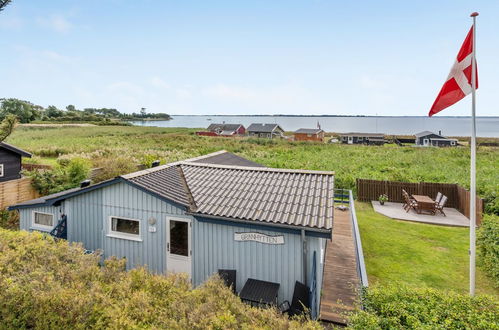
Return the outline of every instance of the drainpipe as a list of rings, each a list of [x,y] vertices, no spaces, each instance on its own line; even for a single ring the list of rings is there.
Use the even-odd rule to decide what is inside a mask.
[[[304,284],[307,285],[307,245],[306,241],[305,230],[302,229],[301,232],[301,237],[303,253],[303,274]]]

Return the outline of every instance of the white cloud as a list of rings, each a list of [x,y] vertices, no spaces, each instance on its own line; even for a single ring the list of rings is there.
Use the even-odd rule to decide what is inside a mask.
[[[38,24],[42,27],[47,28],[59,33],[63,33],[63,34],[67,33],[71,30],[73,26],[64,16],[60,15],[52,15],[48,17],[40,17],[36,20]]]
[[[151,80],[151,85],[159,89],[170,89],[171,85],[165,82],[164,80],[159,77],[152,77]]]
[[[144,91],[142,87],[136,84],[129,82],[123,81],[118,82],[112,83],[107,86],[107,89],[111,92],[127,95],[140,95],[144,94]]]
[[[21,19],[17,17],[8,17],[7,15],[6,19],[4,16],[0,21],[0,29],[13,30],[19,29],[20,28],[24,26],[24,21]]]
[[[206,88],[201,91],[202,95],[214,98],[223,101],[246,101],[251,100],[257,98],[258,92],[249,88],[235,86],[231,86],[223,84],[217,84],[217,85]]]

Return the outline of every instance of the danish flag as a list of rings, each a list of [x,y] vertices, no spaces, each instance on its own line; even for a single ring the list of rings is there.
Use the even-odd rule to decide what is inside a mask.
[[[459,101],[472,92],[472,84],[471,80],[472,74],[472,59],[474,55],[473,48],[473,28],[472,26],[463,43],[448,77],[432,106],[429,113],[430,117],[435,114],[452,105]],[[478,89],[478,78],[476,60],[475,61],[475,89]]]

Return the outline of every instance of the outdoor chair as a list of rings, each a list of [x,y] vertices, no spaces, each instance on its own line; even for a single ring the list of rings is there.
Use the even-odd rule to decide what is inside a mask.
[[[290,316],[298,315],[303,313],[310,308],[310,292],[309,287],[298,281],[296,281],[295,284],[293,296],[291,306],[287,300],[279,305],[279,310],[284,313],[286,313]]]
[[[218,269],[218,274],[220,277],[224,282],[226,286],[231,288],[234,293],[236,294],[236,270]]]
[[[408,213],[411,208],[412,208],[416,210],[418,208],[418,204],[415,200],[411,199],[408,193],[403,190],[403,192],[405,192],[403,196],[405,201],[404,208]]]
[[[438,192],[436,197],[435,200],[435,204],[436,202],[437,206],[440,201],[443,195],[441,192]]]
[[[438,203],[435,204],[435,215],[439,210],[445,217],[446,215],[443,210],[446,203],[448,199],[448,197],[444,195],[443,195],[441,199]]]

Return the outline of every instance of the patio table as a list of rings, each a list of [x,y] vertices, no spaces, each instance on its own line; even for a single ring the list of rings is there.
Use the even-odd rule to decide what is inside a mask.
[[[242,301],[246,302],[254,306],[263,307],[267,307],[270,305],[277,305],[277,298],[280,285],[279,283],[270,282],[249,278],[246,282],[244,286],[239,295]]]
[[[434,215],[435,213],[435,201],[431,198],[429,196],[423,195],[412,195],[412,198],[416,201],[418,205],[417,209],[417,213],[421,215],[422,211],[427,211]]]

